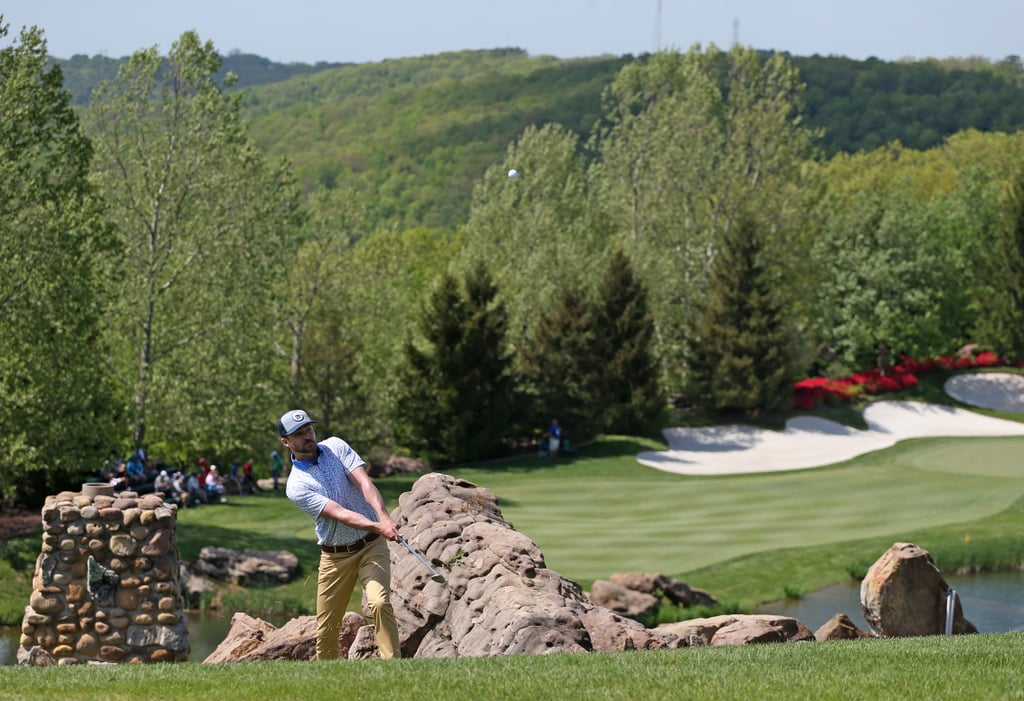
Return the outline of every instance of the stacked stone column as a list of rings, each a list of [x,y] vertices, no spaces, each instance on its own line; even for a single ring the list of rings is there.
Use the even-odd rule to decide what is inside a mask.
[[[104,486],[83,485],[83,492],[64,492],[48,498],[42,509],[43,531],[41,554],[37,560],[33,582],[33,591],[23,619],[18,660],[19,664],[71,664],[91,662],[186,662],[190,651],[176,537],[176,506],[165,504],[160,494],[143,496],[127,491],[116,494]]]

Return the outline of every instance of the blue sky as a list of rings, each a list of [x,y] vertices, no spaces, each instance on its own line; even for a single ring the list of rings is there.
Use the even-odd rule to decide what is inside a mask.
[[[861,59],[873,56],[886,60],[980,56],[995,60],[1024,53],[1024,0],[661,0],[660,23],[657,0],[289,0],[176,0],[159,4],[137,0],[7,0],[0,8],[12,36],[24,26],[37,25],[43,30],[50,54],[64,59],[79,54],[119,57],[156,45],[165,53],[181,33],[192,28],[224,54],[237,50],[282,62],[364,62],[466,49],[520,47],[532,55],[547,54],[562,57],[638,54],[662,48],[688,48],[697,42],[727,48],[735,40],[758,49],[781,50],[797,56],[838,55]]]

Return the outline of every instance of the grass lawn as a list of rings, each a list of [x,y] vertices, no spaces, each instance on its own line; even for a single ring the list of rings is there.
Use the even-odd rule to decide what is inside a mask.
[[[133,701],[139,699],[194,700],[301,698],[305,701],[376,698],[439,701],[486,701],[548,699],[597,701],[757,699],[761,701],[841,699],[854,701],[898,698],[905,701],[1021,698],[1024,679],[1019,660],[1024,656],[1024,634],[966,636],[696,648],[623,653],[565,654],[477,658],[263,663],[49,667],[0,667],[0,699],[39,699]]]
[[[918,439],[835,466],[795,472],[726,477],[688,477],[659,472],[636,463],[635,453],[664,446],[646,439],[607,437],[573,458],[550,461],[530,456],[448,471],[494,491],[508,522],[538,543],[551,569],[587,585],[616,571],[649,571],[673,575],[743,608],[858,576],[895,541],[912,541],[929,550],[941,570],[1018,566],[1024,563],[1024,460],[1024,438]],[[1024,682],[1019,661],[1024,653],[1024,634],[1012,634],[649,651],[631,653],[425,660],[209,665],[131,665],[35,668],[0,667],[0,699],[221,699],[245,697],[460,699],[876,699],[1020,698]],[[183,559],[193,560],[203,546],[296,551],[306,571],[294,583],[265,590],[225,592],[223,603],[259,615],[311,612],[314,596],[313,572],[318,559],[311,522],[281,495],[265,494],[179,512],[178,540]],[[17,624],[31,588],[23,567],[38,553],[38,535],[0,552],[0,615]],[[377,481],[390,508],[414,481],[409,476]]]
[[[1024,438],[916,439],[836,466],[803,471],[728,477],[685,477],[646,468],[635,461],[637,451],[659,447],[653,441],[613,437],[598,441],[573,459],[546,460],[533,455],[449,472],[495,491],[506,519],[540,546],[550,568],[589,587],[593,580],[624,571],[662,572],[712,592],[721,602],[746,608],[858,576],[895,541],[914,541],[931,552],[941,570],[966,564],[1003,565],[1024,563],[1024,537],[1018,535],[1024,491]],[[310,520],[281,495],[265,494],[179,512],[178,540],[183,560],[194,560],[203,546],[295,551],[305,572],[292,584],[265,590],[226,592],[225,604],[259,615],[311,612],[316,584],[311,577],[319,557]],[[0,559],[0,613],[7,624],[18,624],[30,591],[30,576],[11,569],[9,561]],[[414,478],[396,477],[377,481],[391,509]],[[29,538],[23,563],[33,562],[38,550],[38,537]]]
[[[688,477],[660,472],[640,465],[629,457],[653,445],[624,438],[606,439],[578,459],[554,465],[532,457],[519,464],[455,470],[451,473],[490,488],[497,494],[506,519],[539,544],[550,568],[587,585],[616,571],[660,572],[684,578],[688,583],[748,606],[781,597],[783,588],[792,585],[804,591],[846,578],[869,555],[868,565],[895,541],[925,538],[933,529],[963,537],[957,525],[985,519],[1012,507],[1024,494],[1024,437],[1005,438],[917,439],[830,468],[732,477]],[[725,587],[712,573],[722,564],[759,555],[780,560],[778,579],[760,577],[762,584]],[[829,560],[828,572],[790,582],[786,572],[818,567],[823,556]],[[838,546],[849,542],[864,543],[866,551]],[[816,554],[805,562],[799,553],[807,548]]]

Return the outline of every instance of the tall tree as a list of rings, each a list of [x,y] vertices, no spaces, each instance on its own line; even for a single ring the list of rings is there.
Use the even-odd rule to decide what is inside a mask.
[[[99,257],[114,253],[99,203],[88,181],[92,147],[80,128],[58,67],[50,67],[41,31],[35,28],[23,30],[17,41],[0,49],[0,316],[4,320],[0,338],[0,496],[34,502],[54,490],[67,488],[97,468],[114,423],[110,389],[102,369],[102,349],[98,336],[103,290],[97,267]],[[8,29],[0,17],[0,40],[6,40]]]
[[[424,453],[431,459],[458,462],[495,456],[513,431],[512,423],[516,412],[514,380],[511,371],[511,355],[507,347],[507,315],[497,295],[497,288],[482,263],[466,274],[462,286],[453,274],[445,273],[427,302],[420,320],[418,338],[407,338],[405,350],[406,364],[402,370],[402,389],[395,405],[396,416],[405,445]]]
[[[97,145],[97,176],[125,251],[124,257],[112,258],[107,273],[114,286],[115,304],[108,319],[113,368],[130,398],[131,441],[138,446],[151,442],[183,451],[230,448],[251,443],[264,435],[274,411],[267,398],[277,396],[271,369],[269,281],[273,256],[280,254],[282,234],[289,230],[294,203],[287,173],[268,166],[252,144],[239,117],[239,96],[224,92],[233,77],[217,80],[220,59],[211,42],[202,42],[194,32],[184,32],[164,59],[155,48],[136,52],[120,69],[116,80],[100,85],[88,114]]]
[[[578,137],[560,125],[550,124],[540,128],[529,126],[509,148],[504,163],[489,169],[474,190],[470,216],[465,229],[465,242],[459,261],[466,271],[482,260],[492,272],[509,307],[511,342],[517,346],[523,343],[540,314],[555,305],[565,280],[592,281],[598,253],[605,243],[601,229],[590,216],[585,185],[585,164],[580,155]],[[511,169],[517,170],[518,177],[507,176]]]
[[[763,58],[753,49],[735,46],[726,54],[712,46],[703,52],[698,45],[685,54],[664,51],[626,65],[606,92],[607,127],[592,144],[601,161],[592,170],[593,184],[642,280],[652,292],[652,310],[657,326],[658,351],[670,382],[678,386],[686,372],[685,331],[688,319],[701,304],[717,244],[745,206],[758,211],[770,245],[781,249],[791,245],[789,238],[801,229],[798,213],[805,197],[799,187],[802,163],[810,156],[813,134],[802,125],[798,111],[803,87],[796,70],[781,54]]]
[[[583,292],[576,286],[570,285],[563,289],[556,304],[542,313],[534,327],[529,343],[522,347],[520,364],[523,383],[531,405],[530,420],[534,427],[546,427],[552,418],[557,418],[566,436],[576,441],[586,441],[596,436],[604,426],[604,367],[607,360],[606,347],[598,336],[595,312]]]
[[[691,402],[713,413],[749,415],[788,408],[794,374],[789,353],[790,343],[783,310],[777,299],[777,289],[765,260],[764,235],[757,229],[753,219],[743,216],[726,232],[711,269],[707,302],[695,315],[691,333],[689,396]]]
[[[603,415],[603,428],[605,432],[636,434],[649,430],[665,406],[665,396],[659,382],[659,368],[653,353],[654,324],[648,307],[646,290],[634,272],[630,260],[619,248],[611,254],[601,286],[596,311],[597,337],[604,348],[601,354],[606,360],[601,374],[604,395],[600,403]]]

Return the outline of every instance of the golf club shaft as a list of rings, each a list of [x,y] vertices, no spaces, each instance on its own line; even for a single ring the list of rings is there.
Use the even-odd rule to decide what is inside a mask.
[[[444,577],[438,572],[406,541],[404,537],[400,537],[399,540],[420,562],[425,567],[431,572],[435,581],[442,582],[444,581]]]

